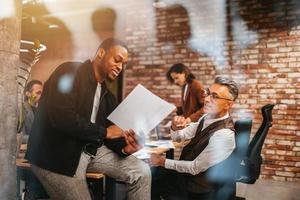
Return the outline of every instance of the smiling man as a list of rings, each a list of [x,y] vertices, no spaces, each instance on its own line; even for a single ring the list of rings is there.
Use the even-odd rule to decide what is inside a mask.
[[[210,174],[210,170],[217,166],[222,165],[231,154],[235,148],[235,138],[234,125],[229,114],[234,102],[238,95],[238,88],[235,82],[223,77],[217,77],[214,84],[210,88],[206,90],[206,95],[204,105],[204,111],[206,114],[201,117],[197,123],[182,129],[186,124],[186,120],[182,117],[175,117],[172,122],[171,135],[173,141],[180,141],[190,139],[192,140],[184,147],[179,160],[174,160],[166,159],[162,156],[158,155],[152,155],[150,161],[153,165],[163,167],[156,172],[164,177],[155,177],[152,185],[153,199],[159,199],[159,196],[163,196],[166,199],[183,199],[226,200],[231,199],[234,192],[229,190],[235,190],[232,186],[225,194],[223,185],[217,185],[211,182],[208,178]],[[181,175],[178,173],[185,173]]]
[[[29,140],[28,149],[26,156],[32,165],[32,170],[42,183],[52,199],[77,200],[87,200],[91,199],[86,181],[86,171],[100,172],[118,180],[126,182],[129,186],[128,199],[137,200],[150,200],[150,194],[151,174],[148,165],[130,154],[137,151],[140,147],[136,140],[134,132],[130,131],[123,132],[120,128],[108,121],[107,116],[116,108],[116,101],[113,95],[105,86],[105,80],[112,81],[117,77],[127,63],[128,57],[128,50],[124,43],[115,39],[106,39],[100,46],[94,58],[83,63],[75,62],[67,62],[62,64],[54,71],[45,84]]]

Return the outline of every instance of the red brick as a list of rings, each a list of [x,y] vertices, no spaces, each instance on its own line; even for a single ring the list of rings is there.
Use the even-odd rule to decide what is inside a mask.
[[[279,176],[290,177],[295,177],[296,175],[296,174],[292,172],[282,171],[276,171],[275,174]]]
[[[213,83],[215,75],[225,75],[233,78],[240,84],[240,95],[233,108],[232,115],[235,119],[239,119],[241,110],[251,114],[253,118],[252,136],[260,126],[262,119],[260,108],[266,103],[280,103],[273,109],[273,125],[266,139],[262,153],[265,159],[261,177],[284,181],[299,181],[299,173],[294,171],[300,167],[299,161],[300,133],[300,85],[300,26],[292,26],[291,21],[299,18],[300,12],[289,8],[284,11],[277,12],[273,11],[265,12],[272,3],[259,3],[259,1],[245,1],[247,5],[237,8],[240,13],[248,15],[244,19],[247,25],[254,28],[259,35],[258,39],[243,49],[239,46],[239,42],[235,41],[230,38],[223,42],[225,44],[224,51],[220,53],[231,61],[223,66],[217,66],[214,62],[217,58],[212,58],[204,52],[193,49],[188,45],[188,32],[190,28],[188,22],[190,16],[202,21],[209,14],[190,10],[189,17],[182,11],[175,9],[173,13],[162,9],[156,11],[156,18],[157,38],[153,36],[153,31],[146,27],[134,25],[138,21],[146,21],[152,8],[147,9],[133,6],[126,15],[128,21],[125,38],[129,46],[130,52],[135,52],[129,57],[134,64],[125,75],[125,93],[129,92],[137,83],[142,83],[151,90],[168,101],[179,104],[181,92],[179,88],[168,83],[165,77],[165,73],[170,66],[177,62],[182,62],[189,66],[196,76],[206,87]],[[209,35],[215,31],[207,29],[193,33],[201,37],[204,33]],[[277,16],[276,24],[290,24],[283,28],[273,26]],[[152,68],[146,67],[156,64],[160,70],[156,71]],[[265,11],[260,13],[250,13],[257,10]],[[196,5],[199,1],[188,1]],[[138,12],[138,19],[135,17]]]

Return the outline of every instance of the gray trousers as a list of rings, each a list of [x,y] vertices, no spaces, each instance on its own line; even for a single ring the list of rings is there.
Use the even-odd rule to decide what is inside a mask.
[[[86,181],[86,172],[100,172],[108,176],[126,183],[128,184],[128,195],[127,193],[128,200],[151,200],[151,174],[149,165],[133,156],[129,156],[124,158],[120,157],[105,146],[104,145],[97,149],[96,157],[92,159],[86,154],[82,152],[80,160],[75,176],[71,177],[49,171],[34,165],[32,165],[32,172],[36,175],[43,185],[51,198],[54,200],[89,200],[91,199]]]

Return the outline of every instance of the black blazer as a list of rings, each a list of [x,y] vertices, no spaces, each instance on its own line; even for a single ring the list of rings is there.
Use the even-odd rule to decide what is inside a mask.
[[[62,64],[56,69],[45,83],[43,91],[30,135],[26,157],[31,163],[48,170],[65,175],[72,176],[75,174],[82,151],[86,144],[91,143],[95,144],[99,147],[103,144],[106,133],[106,128],[112,124],[106,117],[113,111],[116,106],[116,100],[112,93],[106,88],[104,82],[102,85],[100,104],[95,125],[90,122],[93,105],[94,96],[97,84],[91,62],[87,61],[83,63],[75,62],[67,62]],[[116,152],[121,154],[121,149],[125,146],[125,142],[122,138],[118,145],[108,142]]]

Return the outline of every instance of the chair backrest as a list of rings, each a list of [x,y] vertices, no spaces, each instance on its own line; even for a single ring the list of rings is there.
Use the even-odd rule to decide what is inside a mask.
[[[247,154],[249,158],[252,162],[256,162],[258,161],[258,157],[260,156],[263,144],[269,129],[272,125],[272,110],[274,106],[274,104],[268,104],[264,106],[261,109],[263,117],[263,121],[260,127],[255,135],[251,141],[249,145],[248,152]]]
[[[234,126],[236,133],[236,149],[235,151],[238,156],[243,157],[247,155],[249,140],[251,132],[252,124],[252,119],[247,118],[249,119],[238,120],[236,121]]]
[[[240,165],[240,174],[237,176],[236,181],[251,184],[255,183],[255,182],[258,178],[260,174],[260,169],[262,162],[261,152],[263,144],[269,129],[272,125],[272,110],[274,106],[274,104],[268,104],[264,106],[263,106],[261,110],[262,111],[263,119],[262,123],[260,127],[253,138],[252,139],[248,147],[246,156],[241,160]]]

